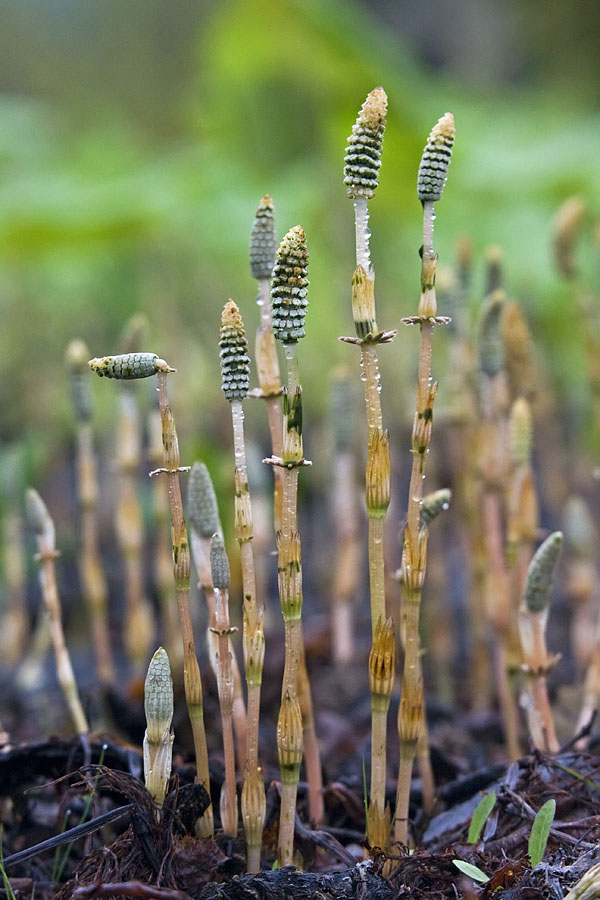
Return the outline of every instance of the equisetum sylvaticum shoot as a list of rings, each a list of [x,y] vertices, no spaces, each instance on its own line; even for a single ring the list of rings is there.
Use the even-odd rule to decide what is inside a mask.
[[[375,643],[388,645],[388,621],[386,613],[384,558],[384,522],[390,500],[390,461],[388,432],[383,429],[377,349],[377,344],[390,342],[397,332],[380,332],[376,319],[374,288],[374,272],[369,251],[368,203],[377,188],[383,140],[386,125],[387,95],[379,86],[368,95],[360,110],[348,142],[344,164],[344,179],[348,196],[354,202],[356,266],[352,279],[352,309],[356,338],[341,338],[360,347],[367,423],[366,501],[369,524],[369,572],[372,636],[373,640],[372,659],[380,657]],[[367,835],[371,845],[385,848],[389,840],[391,815],[385,807],[387,705],[378,694],[372,694],[371,786],[367,823]],[[390,665],[395,666],[395,657],[386,657]]]
[[[279,262],[276,269],[277,252],[271,257],[272,248],[276,244],[272,201],[269,195],[264,195],[256,215],[251,238],[250,257],[252,274],[259,279],[259,304],[261,312],[261,321],[256,338],[256,364],[260,389],[251,392],[251,396],[262,397],[266,400],[273,459],[282,459],[283,445],[279,394],[282,393],[279,365],[275,343],[275,333],[281,323],[274,318],[275,302],[269,302],[267,272],[274,277],[273,287],[277,286],[287,308],[285,329],[293,331],[294,325],[288,313],[301,312],[306,303],[306,289],[308,282],[302,272],[294,273],[289,268],[283,275]],[[321,823],[324,813],[320,759],[312,712],[312,702],[305,658],[302,653],[299,663],[298,697],[301,709],[304,728],[304,751],[308,785],[309,815],[312,823]],[[282,467],[275,465],[274,470],[274,524],[276,537],[282,529],[283,481],[285,476]],[[289,385],[290,362],[286,353],[286,365]],[[293,262],[294,256],[292,247],[288,262]],[[303,647],[302,628],[300,623],[300,643]],[[291,343],[298,339],[293,335]]]
[[[53,521],[44,502],[38,492],[29,487],[26,494],[26,511],[29,524],[36,536],[38,550],[37,559],[39,566],[41,590],[54,651],[58,681],[63,692],[75,731],[82,735],[89,731],[87,720],[80,699],[68,649],[63,632],[61,607],[56,578],[55,563],[58,554],[55,544],[55,529]]]
[[[281,457],[274,456],[267,462],[283,468],[283,493],[281,530],[277,534],[278,556],[278,586],[285,631],[285,659],[281,703],[277,727],[277,743],[282,785],[278,854],[280,865],[291,865],[293,857],[294,822],[298,780],[303,751],[303,725],[298,693],[299,666],[304,654],[301,626],[302,592],[301,548],[297,522],[297,496],[299,467],[311,464],[304,459],[302,433],[302,401],[297,358],[297,341],[304,336],[308,280],[308,254],[305,234],[301,226],[296,226],[286,234],[278,249],[271,290],[273,331],[276,339],[282,342],[286,361],[287,383],[284,392],[282,450]]]
[[[108,589],[100,557],[97,518],[98,490],[97,467],[91,423],[93,408],[91,387],[87,365],[89,354],[86,344],[80,340],[72,340],[68,346],[65,354],[68,382],[76,425],[76,438],[77,492],[80,514],[81,536],[81,547],[79,565],[82,592],[89,616],[98,677],[101,684],[111,684],[114,679],[114,671],[108,621]]]
[[[420,654],[419,623],[421,599],[426,567],[428,529],[421,527],[421,513],[426,461],[430,445],[434,402],[438,387],[431,376],[432,334],[435,323],[447,324],[447,318],[438,317],[435,288],[437,254],[433,248],[434,205],[441,197],[446,180],[454,141],[455,128],[452,113],[446,113],[432,129],[423,152],[417,178],[417,195],[423,206],[423,243],[421,251],[421,293],[417,316],[402,320],[407,324],[418,324],[420,328],[420,344],[416,407],[411,441],[412,463],[402,561],[402,581],[405,610],[405,655],[398,720],[400,744],[400,759],[394,829],[394,839],[406,845],[408,838],[408,812],[412,767],[420,735],[425,725]]]
[[[247,871],[260,871],[260,853],[266,804],[264,788],[258,755],[260,696],[265,648],[264,641],[264,605],[257,597],[252,545],[253,531],[252,507],[248,484],[242,401],[247,396],[249,384],[249,367],[248,347],[243,322],[236,304],[230,299],[223,309],[219,342],[223,393],[231,406],[235,468],[235,531],[241,555],[243,602],[243,639],[244,661],[248,695],[247,753],[242,794],[242,813],[247,843]]]
[[[255,359],[259,388],[251,392],[251,396],[264,398],[266,404],[273,457],[282,455],[281,405],[280,396],[282,392],[279,363],[273,330],[270,290],[272,272],[275,264],[278,243],[276,238],[274,208],[271,197],[266,193],[261,200],[252,225],[249,253],[251,273],[258,283],[258,296],[257,301],[260,312],[260,322],[256,332],[255,349]],[[283,471],[275,466],[273,470],[274,484],[274,506],[273,510],[275,534],[281,529],[283,477]]]
[[[202,590],[208,611],[207,642],[209,657],[213,672],[218,678],[218,637],[215,631],[216,625],[214,596],[210,561],[210,547],[214,533],[222,534],[216,495],[209,472],[205,464],[201,462],[195,462],[192,467],[188,481],[187,504],[192,554],[198,578],[198,586]],[[242,681],[236,655],[229,637],[234,688],[233,707],[233,721],[235,734],[239,775],[243,778],[246,760],[247,728],[246,706],[244,701]]]
[[[547,676],[558,660],[559,655],[548,655],[545,635],[554,573],[562,547],[563,535],[558,531],[553,533],[543,542],[534,555],[528,568],[526,584],[519,612],[519,633],[523,657],[524,689],[522,704],[525,708],[530,736],[535,747],[543,751],[555,753],[559,748],[547,691]]]
[[[192,729],[196,759],[197,779],[210,794],[210,784],[206,738],[204,724],[202,682],[196,654],[189,600],[190,582],[190,554],[178,473],[189,469],[180,465],[179,445],[174,419],[169,405],[167,379],[169,374],[176,371],[154,353],[142,352],[95,358],[89,362],[90,368],[101,376],[119,379],[144,378],[156,374],[162,428],[163,450],[163,466],[153,471],[151,475],[166,474],[171,512],[171,530],[173,569],[182,640],[184,659],[184,691]],[[214,829],[212,803],[194,825],[197,837],[211,836]]]
[[[146,729],[143,742],[143,757],[145,784],[147,789],[159,806],[163,805],[171,772],[173,740],[174,736],[171,731],[174,704],[171,671],[167,652],[160,646],[153,656],[148,667],[144,688],[144,704],[146,720]]]
[[[229,563],[221,535],[215,534],[212,539],[210,551],[210,558],[215,610],[215,625],[214,632],[218,639],[218,661],[217,683],[222,725],[225,777],[220,794],[220,810],[221,822],[224,833],[231,836],[237,836],[238,816],[233,729],[233,685],[232,656],[229,639],[233,630],[230,625],[229,612],[229,586],[230,576]]]

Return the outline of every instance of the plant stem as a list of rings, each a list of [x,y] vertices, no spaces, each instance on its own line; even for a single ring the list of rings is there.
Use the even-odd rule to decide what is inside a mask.
[[[65,640],[62,624],[60,600],[56,581],[55,560],[58,555],[55,545],[55,533],[54,524],[42,499],[35,491],[29,489],[27,498],[29,518],[36,533],[38,548],[38,559],[40,566],[40,582],[50,633],[55,654],[57,677],[65,698],[75,730],[79,734],[87,734],[89,730],[87,720],[80,699],[68,649]]]
[[[197,771],[197,780],[210,792],[210,783],[206,737],[204,725],[202,688],[200,672],[196,655],[189,600],[190,576],[190,555],[179,481],[180,462],[178,442],[174,421],[168,400],[167,371],[158,371],[157,378],[163,437],[164,469],[166,473],[171,511],[171,526],[174,574],[184,656],[184,691],[193,734]],[[210,836],[214,832],[212,803],[196,823],[195,829],[198,837]]]
[[[303,654],[301,625],[302,593],[301,545],[297,527],[297,498],[299,465],[303,463],[301,400],[296,343],[284,344],[287,369],[287,388],[284,397],[283,436],[282,447],[283,485],[282,526],[278,536],[278,571],[279,593],[284,620],[285,642],[285,657],[282,687],[282,702],[278,725],[278,746],[283,787],[281,806],[279,838],[278,842],[280,865],[291,865],[293,856],[293,835],[297,787],[303,748],[302,733],[298,733],[297,722],[302,720],[298,699],[298,683],[300,663]],[[289,746],[291,742],[295,751],[290,758]],[[294,726],[290,734],[290,721]]]
[[[434,205],[432,200],[423,200],[423,236],[421,290],[417,321],[420,327],[420,343],[416,408],[413,426],[411,450],[413,454],[402,565],[405,606],[405,657],[398,722],[400,741],[400,757],[394,835],[396,842],[406,844],[408,839],[408,813],[412,768],[422,725],[424,721],[419,629],[420,605],[427,558],[427,528],[420,529],[420,518],[425,472],[425,465],[430,443],[433,408],[437,387],[431,377],[432,335],[437,309],[435,290],[437,258],[433,248]]]
[[[214,588],[216,632],[218,636],[218,676],[217,683],[222,725],[225,768],[225,779],[221,790],[220,805],[221,824],[226,835],[236,836],[238,821],[235,770],[235,754],[234,750],[232,709],[233,705],[233,681],[230,645],[230,629],[228,605],[228,591],[224,589]]]
[[[234,445],[235,471],[235,528],[241,556],[243,596],[243,641],[245,668],[248,691],[247,748],[242,797],[242,814],[245,826],[247,845],[247,872],[259,871],[262,836],[266,806],[264,787],[258,757],[260,698],[265,647],[264,640],[264,606],[257,601],[253,554],[252,550],[253,526],[251,501],[248,486],[243,420],[242,400],[234,399],[231,403]]]
[[[125,566],[126,604],[125,639],[126,650],[137,677],[144,677],[154,638],[153,614],[145,594],[144,583],[142,514],[137,496],[136,475],[140,460],[140,431],[138,406],[131,385],[121,385],[119,401],[120,410],[116,441],[119,476],[119,489],[116,510],[116,530]]]
[[[98,490],[96,464],[91,427],[88,422],[79,422],[77,428],[77,448],[78,494],[81,516],[82,547],[80,565],[82,587],[90,618],[98,678],[102,684],[111,684],[114,680],[114,670],[108,626],[108,592],[98,548],[97,508]]]
[[[271,319],[270,280],[262,277],[258,282],[258,303],[260,310],[261,320],[256,336],[255,355],[259,385],[267,407],[268,422],[273,456],[281,457],[282,448],[281,411],[280,397],[281,389],[279,366]],[[283,470],[275,465],[273,473],[274,481],[274,507],[273,511],[275,533],[281,529],[283,494]]]

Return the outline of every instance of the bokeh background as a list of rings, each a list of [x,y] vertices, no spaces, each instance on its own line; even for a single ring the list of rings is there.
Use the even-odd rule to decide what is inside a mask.
[[[389,330],[416,311],[420,279],[421,207],[416,196],[416,174],[423,145],[434,122],[449,109],[455,114],[457,135],[448,184],[437,209],[436,240],[441,266],[454,264],[459,240],[469,238],[473,248],[472,320],[484,294],[484,253],[491,244],[501,247],[507,294],[523,304],[559,415],[556,428],[566,448],[587,453],[594,449],[583,327],[573,301],[573,289],[556,272],[551,249],[552,221],[562,201],[579,194],[587,209],[577,249],[577,279],[592,291],[598,289],[600,186],[600,6],[583,0],[574,9],[560,0],[455,0],[373,0],[169,0],[4,0],[0,10],[0,442],[24,447],[25,479],[41,490],[56,516],[65,563],[75,558],[77,531],[72,467],[73,425],[64,369],[64,351],[71,338],[84,338],[93,356],[119,351],[121,331],[132,314],[142,312],[149,320],[148,346],[179,369],[170,384],[184,463],[202,457],[212,467],[226,521],[232,510],[229,408],[221,395],[217,340],[221,308],[229,296],[239,304],[250,336],[259,321],[247,256],[250,227],[261,195],[274,197],[279,236],[300,222],[306,230],[310,253],[310,308],[299,358],[304,388],[305,450],[315,465],[304,481],[308,504],[322,502],[333,466],[326,426],[329,375],[340,361],[357,367],[357,353],[336,338],[353,332],[348,288],[354,263],[353,209],[341,181],[345,141],[367,92],[381,83],[389,95],[389,112],[380,186],[370,206],[379,324]],[[384,418],[406,441],[393,447],[394,465],[405,474],[395,481],[396,522],[401,521],[417,353],[416,332],[402,328],[395,343],[381,351]],[[114,430],[115,390],[94,378],[97,438],[108,474]],[[266,449],[264,410],[247,404],[248,433]],[[444,335],[439,340],[437,415],[444,415]]]
[[[335,339],[351,329],[348,282],[353,263],[352,208],[341,183],[344,142],[367,91],[382,83],[390,98],[380,189],[370,208],[380,321],[389,329],[414,310],[419,275],[420,207],[415,195],[415,174],[424,141],[434,121],[449,108],[456,115],[457,139],[450,180],[438,213],[436,240],[442,262],[452,263],[459,236],[473,240],[477,278],[483,249],[492,242],[503,248],[507,291],[523,303],[542,348],[561,346],[551,359],[557,387],[579,404],[583,379],[578,330],[550,255],[550,229],[555,209],[570,194],[580,194],[589,206],[590,226],[580,262],[596,277],[598,251],[591,230],[600,194],[598,8],[589,0],[579,3],[576,14],[559,0],[544,3],[543,16],[534,0],[369,3],[304,0],[221,0],[217,2],[11,0],[3,3],[0,37],[0,439],[11,442],[26,435],[45,464],[60,442],[69,413],[63,385],[63,352],[71,337],[84,337],[93,355],[115,352],[122,327],[132,312],[143,311],[151,321],[150,347],[173,361],[186,381],[175,402],[196,408],[196,441],[208,440],[212,422],[222,414],[216,341],[220,309],[230,295],[239,303],[251,333],[258,318],[247,260],[248,233],[259,198],[267,191],[275,198],[279,234],[300,221],[307,232],[311,257],[309,336],[301,348],[307,417],[323,415],[323,362],[348,361],[350,351]],[[402,382],[414,338],[402,335],[390,357],[390,368]],[[389,415],[399,415],[392,390],[387,392]],[[98,391],[101,411],[107,392]]]

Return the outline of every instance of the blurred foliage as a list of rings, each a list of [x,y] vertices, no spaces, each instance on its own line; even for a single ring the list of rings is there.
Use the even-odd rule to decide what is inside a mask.
[[[585,378],[580,329],[573,319],[570,293],[552,268],[549,230],[556,208],[569,194],[581,194],[589,208],[588,236],[580,245],[581,280],[597,288],[598,247],[590,235],[600,207],[600,114],[554,91],[519,92],[505,88],[468,89],[428,73],[396,36],[351,3],[310,0],[225,0],[218,4],[185,4],[160,49],[167,4],[147,3],[152,28],[140,36],[143,51],[182,74],[178,92],[160,88],[160,76],[120,88],[143,97],[138,117],[111,99],[111,83],[99,80],[82,113],[82,86],[73,70],[63,106],[37,90],[18,96],[13,85],[0,101],[0,366],[1,440],[13,440],[27,433],[47,458],[62,439],[70,417],[64,387],[63,352],[72,337],[84,337],[93,355],[119,351],[118,336],[131,313],[145,311],[153,328],[148,348],[166,357],[181,373],[173,386],[176,413],[184,413],[189,435],[203,451],[224,431],[217,344],[220,309],[230,295],[239,303],[250,335],[258,321],[247,257],[249,231],[258,200],[267,191],[274,197],[279,233],[300,222],[306,230],[311,254],[308,335],[299,350],[308,424],[325,413],[324,362],[350,361],[351,348],[338,344],[337,335],[352,332],[348,287],[353,264],[353,212],[342,185],[342,161],[347,137],[366,92],[382,83],[390,100],[380,188],[371,205],[372,253],[377,275],[378,319],[384,328],[397,327],[401,316],[415,313],[418,296],[421,211],[415,192],[416,169],[429,128],[448,108],[456,114],[457,140],[447,188],[437,212],[436,244],[443,262],[452,263],[458,238],[467,234],[473,241],[476,278],[473,295],[477,303],[482,290],[482,250],[492,242],[504,249],[507,290],[524,304],[543,354],[560,344],[551,361],[557,385],[571,396],[582,388]],[[403,386],[416,363],[415,334],[405,329],[383,356],[383,378],[397,387],[383,394],[388,417],[406,418]],[[118,6],[110,2],[94,27],[99,37],[76,58],[90,57],[80,81],[88,87]],[[131,23],[124,34],[116,28],[120,80],[129,72],[121,54],[139,38]],[[46,52],[38,62],[50,82],[70,70],[64,59],[51,60]],[[96,391],[104,424],[109,418],[113,392]],[[169,57],[179,43],[185,50],[185,65]],[[132,63],[131,80],[145,73]],[[308,426],[307,455],[315,454]],[[149,127],[154,103],[158,128]]]

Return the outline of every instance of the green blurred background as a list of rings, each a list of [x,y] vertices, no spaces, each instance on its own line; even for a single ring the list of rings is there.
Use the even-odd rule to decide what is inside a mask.
[[[318,456],[309,424],[324,419],[328,367],[339,361],[355,362],[352,349],[338,343],[337,335],[352,332],[348,286],[353,264],[353,213],[342,184],[342,162],[348,134],[367,92],[381,83],[389,95],[389,114],[380,187],[371,207],[372,253],[377,275],[378,319],[383,328],[398,327],[400,317],[417,310],[421,210],[415,194],[416,169],[429,128],[447,110],[454,111],[458,132],[447,190],[437,210],[436,241],[441,263],[452,264],[458,238],[469,235],[474,247],[476,302],[483,286],[483,249],[492,242],[503,248],[508,293],[523,302],[543,356],[550,356],[555,384],[565,400],[581,401],[585,378],[580,329],[572,318],[569,292],[553,269],[550,246],[552,216],[569,194],[581,194],[589,208],[588,228],[579,248],[582,277],[594,285],[598,255],[592,227],[600,200],[600,58],[597,52],[599,7],[587,0],[573,8],[559,0],[534,0],[360,3],[337,0],[230,0],[191,2],[184,0],[11,0],[3,3],[0,36],[0,404],[0,440],[8,443],[26,436],[37,468],[45,468],[63,446],[70,415],[64,379],[63,350],[73,337],[85,338],[93,356],[117,351],[123,324],[134,312],[143,311],[152,323],[148,348],[166,357],[180,372],[173,384],[175,410],[194,449],[210,447],[228,412],[220,394],[217,341],[220,310],[229,295],[239,303],[250,335],[259,318],[247,260],[248,235],[256,206],[265,191],[274,197],[279,235],[298,222],[305,226],[311,255],[308,335],[300,349],[309,455]],[[389,421],[411,417],[403,396],[415,363],[415,334],[405,329],[383,358],[384,412]],[[105,384],[94,384],[101,422],[108,423],[115,397]]]

